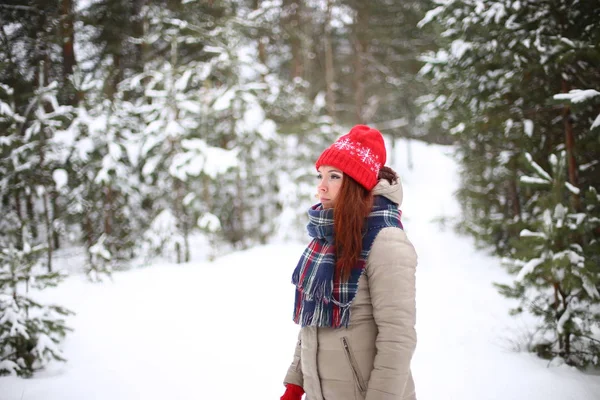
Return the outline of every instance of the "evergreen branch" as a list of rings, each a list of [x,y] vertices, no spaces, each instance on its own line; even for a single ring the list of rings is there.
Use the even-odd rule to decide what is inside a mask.
[[[0,361],[3,361],[8,360],[12,357],[16,356],[17,355],[17,351],[13,351],[15,352],[8,354],[4,357],[0,359]]]
[[[596,339],[586,335],[579,335],[579,337],[586,338],[590,340],[595,342],[600,343],[600,340]]]
[[[34,12],[38,14],[41,14],[40,10],[35,7],[19,5],[14,5],[0,4],[0,8],[11,9],[15,10],[28,11]]]

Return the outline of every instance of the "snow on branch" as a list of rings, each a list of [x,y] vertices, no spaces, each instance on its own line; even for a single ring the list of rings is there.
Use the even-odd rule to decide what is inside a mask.
[[[576,195],[579,195],[580,193],[580,189],[568,182],[565,182],[565,185],[569,191]]]
[[[541,258],[536,258],[532,259],[523,266],[516,278],[517,281],[522,281],[525,276],[532,272],[538,266],[542,264],[545,260]]]
[[[579,103],[585,101],[594,97],[600,94],[600,92],[592,89],[582,90],[578,89],[574,89],[568,93],[564,93],[556,94],[552,97],[556,100],[568,100],[574,103]]]
[[[520,233],[519,237],[534,237],[546,239],[547,238],[546,234],[539,232],[533,232],[527,229],[523,229]]]
[[[525,155],[529,163],[542,178],[549,182],[552,180],[551,176],[538,164],[534,161],[530,153],[526,153]]]
[[[592,89],[581,90],[579,89],[573,89],[568,93],[564,93],[556,94],[552,97],[556,100],[568,100],[572,103],[579,103],[583,102],[600,95],[599,91]],[[590,130],[592,130],[600,126],[600,113],[595,119],[591,125]]]
[[[600,114],[599,114],[594,121],[590,129],[592,130],[600,126]]]
[[[535,177],[527,176],[524,176],[520,177],[520,182],[528,184],[546,184],[550,183],[550,182],[544,179]]]
[[[428,11],[425,16],[422,20],[418,22],[417,27],[421,28],[427,24],[435,19],[439,14],[443,12],[446,7],[444,6],[439,6],[429,11]]]

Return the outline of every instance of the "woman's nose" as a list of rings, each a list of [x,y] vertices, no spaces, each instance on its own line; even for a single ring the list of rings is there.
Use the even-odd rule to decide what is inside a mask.
[[[319,184],[318,186],[318,190],[324,192],[327,190],[327,187],[325,179],[322,179]]]

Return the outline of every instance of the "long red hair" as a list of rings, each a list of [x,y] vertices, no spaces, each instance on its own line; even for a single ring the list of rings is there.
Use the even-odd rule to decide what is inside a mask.
[[[348,175],[344,175],[340,190],[336,197],[334,205],[334,223],[336,255],[337,259],[336,264],[336,278],[340,276],[344,282],[349,279],[352,267],[356,264],[362,251],[362,229],[366,218],[369,214],[372,208],[373,198],[371,192],[358,183]]]

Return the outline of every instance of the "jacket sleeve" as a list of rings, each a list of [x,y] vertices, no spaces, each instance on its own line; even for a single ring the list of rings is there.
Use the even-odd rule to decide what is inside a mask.
[[[301,367],[301,332],[299,332],[292,363],[288,369],[287,373],[284,380],[284,385],[290,384],[294,384],[303,387],[303,375]]]
[[[403,230],[396,228],[383,228],[373,243],[369,258],[369,264],[367,269],[374,319],[378,329],[376,340],[376,354],[367,389],[366,400],[394,400],[404,398],[406,385],[410,375],[410,362],[416,346],[416,336],[415,325],[416,321],[415,280],[417,257],[415,250]]]

